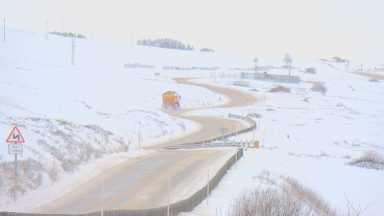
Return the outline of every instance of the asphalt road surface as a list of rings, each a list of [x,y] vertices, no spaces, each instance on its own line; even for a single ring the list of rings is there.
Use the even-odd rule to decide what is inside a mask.
[[[168,200],[168,176],[171,176],[172,193],[176,194],[184,190],[195,180],[201,171],[207,169],[206,166],[214,163],[218,160],[228,156],[228,152],[221,150],[217,150],[167,151],[161,150],[163,145],[191,142],[216,137],[222,135],[218,129],[222,127],[226,127],[232,132],[244,128],[244,124],[234,120],[211,117],[199,116],[187,116],[186,112],[192,110],[185,110],[173,113],[177,117],[188,119],[196,122],[201,125],[201,130],[187,136],[176,139],[171,142],[163,143],[149,148],[159,150],[156,154],[149,155],[134,159],[130,159],[104,172],[104,200],[102,200],[102,175],[97,176],[80,185],[73,190],[65,194],[61,197],[49,203],[34,210],[33,212],[40,213],[66,213],[75,214],[92,212],[101,210],[102,205],[104,210],[123,209],[132,209],[151,208],[166,205]],[[220,108],[231,107],[239,107],[253,104],[256,101],[254,97],[239,91],[205,84],[199,84],[191,83],[189,79],[175,79],[181,83],[195,85],[203,87],[215,92],[225,95],[230,99],[226,104],[215,106]]]
[[[201,126],[201,130],[183,137],[169,141],[165,143],[160,143],[154,147],[150,147],[147,149],[155,149],[166,145],[179,144],[201,141],[210,139],[224,135],[218,130],[221,128],[228,128],[228,134],[245,128],[244,124],[238,121],[230,119],[206,116],[197,116],[185,115],[189,112],[195,110],[199,110],[199,108],[193,108],[171,113],[176,117],[183,118],[193,121],[197,123]],[[230,100],[226,103],[208,108],[218,108],[241,107],[251,105],[256,102],[256,98],[248,94],[235,90],[222,87],[205,84],[195,83],[189,78],[177,78],[176,81],[180,83],[199,86],[208,89],[212,91],[226,96]]]

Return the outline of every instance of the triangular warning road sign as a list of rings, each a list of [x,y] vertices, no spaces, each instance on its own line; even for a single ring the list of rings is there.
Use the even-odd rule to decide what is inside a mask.
[[[25,141],[20,131],[17,127],[16,125],[12,130],[8,137],[6,141],[7,143],[11,143],[15,144],[20,143],[24,143]]]

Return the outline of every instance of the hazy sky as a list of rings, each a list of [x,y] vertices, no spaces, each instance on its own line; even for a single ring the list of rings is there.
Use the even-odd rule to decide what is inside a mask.
[[[41,31],[45,31],[47,20],[49,30],[65,31],[78,32],[90,37],[118,41],[133,44],[137,39],[167,37],[184,41],[198,47],[206,46],[221,51],[260,55],[268,55],[272,54],[281,56],[286,52],[290,52],[293,56],[326,57],[337,55],[345,57],[375,60],[384,64],[384,1],[380,0],[238,0],[98,0],[0,0],[0,17],[5,17],[10,26],[26,29]]]

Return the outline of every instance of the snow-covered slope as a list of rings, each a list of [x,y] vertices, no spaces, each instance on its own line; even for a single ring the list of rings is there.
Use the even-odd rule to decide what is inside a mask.
[[[87,162],[101,158],[101,140],[104,135],[104,154],[119,153],[129,153],[138,149],[139,138],[142,145],[149,145],[194,130],[198,127],[191,122],[173,117],[161,110],[161,93],[170,90],[177,91],[182,97],[181,108],[191,108],[199,106],[206,106],[222,103],[226,98],[201,88],[178,84],[161,71],[162,65],[193,66],[216,65],[222,57],[201,53],[136,46],[130,47],[114,44],[106,44],[85,40],[75,40],[75,66],[71,65],[72,42],[70,38],[51,35],[46,39],[44,34],[11,29],[7,29],[7,42],[0,45],[0,138],[4,141],[14,125],[19,127],[26,140],[23,154],[19,159],[20,167],[19,179],[23,179],[19,186],[20,194],[37,189],[40,185],[57,178],[60,174],[81,170],[81,166]],[[1,174],[0,183],[1,199],[12,195],[13,163],[13,155],[8,154],[7,144],[0,145],[1,160],[0,165]],[[155,65],[155,68],[124,68],[124,64],[134,63]],[[55,161],[55,173],[51,173],[52,161]]]
[[[283,84],[251,80],[241,80],[249,86],[238,86],[232,85],[240,79],[229,77],[200,80],[210,83],[223,85],[253,94],[259,98],[259,102],[253,106],[216,111],[209,114],[225,116],[229,113],[245,116],[250,113],[257,113],[260,118],[255,118],[258,127],[254,135],[256,140],[260,141],[261,149],[248,149],[238,165],[238,169],[234,168],[230,172],[219,185],[210,198],[208,207],[205,202],[197,207],[190,215],[214,215],[218,212],[225,216],[231,209],[231,205],[242,193],[254,188],[264,189],[272,186],[262,184],[259,177],[264,173],[268,173],[278,178],[282,176],[296,179],[303,184],[313,190],[341,215],[347,215],[347,211],[360,211],[365,215],[381,215],[384,211],[383,193],[384,189],[384,90],[383,79],[373,82],[370,78],[345,71],[344,64],[338,63],[325,64],[320,59],[297,66],[291,73],[300,76],[302,82],[298,84]],[[367,152],[375,152],[381,159],[375,163],[369,161],[353,166],[349,164]],[[233,138],[234,141],[252,141],[254,134],[250,133]],[[301,68],[309,66],[316,67],[317,71],[314,75],[300,72]],[[288,88],[291,92],[270,92],[276,85],[282,85]],[[313,91],[313,87],[315,82],[325,85],[325,92]],[[274,73],[286,74],[287,70],[275,69]]]
[[[172,89],[182,95],[182,108],[189,108],[213,105],[224,101],[225,97],[198,87],[178,84],[170,77],[201,77],[200,81],[232,87],[255,95],[259,100],[258,105],[242,108],[216,109],[193,112],[205,115],[226,116],[230,113],[244,116],[250,113],[258,113],[256,139],[261,141],[262,149],[255,152],[247,151],[239,166],[239,173],[235,169],[214,192],[209,206],[200,205],[193,214],[212,215],[219,208],[226,212],[232,201],[243,189],[260,186],[254,178],[266,171],[273,174],[294,177],[312,188],[338,209],[345,210],[344,191],[353,202],[364,207],[373,202],[369,209],[373,216],[383,211],[381,197],[384,170],[369,170],[347,164],[367,151],[374,151],[383,156],[384,122],[383,79],[372,83],[369,78],[346,72],[344,64],[317,60],[294,59],[292,75],[300,76],[302,82],[298,84],[282,84],[290,89],[290,93],[270,92],[277,84],[269,82],[242,80],[247,86],[234,86],[242,71],[251,72],[254,57],[204,52],[172,50],[158,48],[109,44],[87,40],[75,40],[75,66],[71,65],[71,38],[49,35],[47,41],[44,34],[7,29],[8,43],[0,45],[0,139],[5,140],[13,124],[17,124],[25,138],[24,153],[20,159],[19,182],[19,195],[23,194],[25,200],[39,198],[37,190],[46,195],[52,182],[66,189],[74,186],[79,178],[86,179],[95,174],[100,166],[111,166],[137,154],[139,136],[143,145],[150,145],[194,130],[198,127],[191,122],[174,118],[161,110],[161,93]],[[25,205],[12,202],[13,168],[13,155],[8,155],[7,144],[0,145],[0,209],[26,209]],[[259,66],[271,66],[266,72],[276,74],[287,74],[282,58],[259,58]],[[313,83],[322,83],[326,88],[325,92],[312,91]],[[237,141],[251,140],[254,134],[250,133],[233,139]],[[349,70],[359,69],[362,62],[351,62]],[[315,74],[303,73],[309,67],[317,68]],[[104,136],[104,147],[102,152],[101,136]],[[106,160],[100,160],[103,151]],[[211,68],[202,71],[196,68]]]

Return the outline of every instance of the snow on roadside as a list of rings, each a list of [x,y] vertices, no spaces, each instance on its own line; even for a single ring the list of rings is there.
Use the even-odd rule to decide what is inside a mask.
[[[215,215],[217,209],[225,213],[234,199],[247,187],[258,187],[253,178],[265,170],[277,175],[282,174],[293,177],[321,194],[331,205],[343,210],[345,206],[344,191],[351,201],[363,207],[373,202],[369,209],[373,216],[384,212],[381,195],[383,178],[383,171],[371,170],[346,165],[350,159],[359,156],[366,151],[374,151],[383,154],[384,91],[382,81],[370,83],[368,78],[344,72],[344,65],[319,61],[305,62],[296,61],[291,75],[300,75],[302,82],[298,84],[279,84],[290,88],[290,93],[269,92],[277,83],[245,80],[246,86],[236,86],[241,71],[233,68],[252,68],[252,59],[210,53],[188,52],[136,46],[120,46],[93,42],[88,40],[76,40],[76,66],[70,66],[71,39],[50,35],[47,42],[44,34],[8,29],[9,39],[0,51],[0,136],[5,138],[15,122],[19,125],[27,141],[22,160],[33,159],[38,165],[33,171],[40,169],[46,173],[39,178],[38,172],[31,173],[36,185],[41,184],[40,190],[28,189],[18,203],[13,204],[4,187],[0,188],[0,209],[27,209],[33,207],[25,201],[36,197],[48,191],[52,183],[48,175],[54,157],[68,157],[72,154],[78,158],[76,165],[76,176],[70,171],[60,173],[55,184],[63,186],[58,192],[62,192],[64,187],[75,187],[77,177],[85,179],[98,174],[101,132],[105,132],[106,137],[105,162],[112,166],[138,150],[138,136],[142,145],[149,145],[199,129],[191,122],[175,118],[160,110],[161,93],[173,89],[182,95],[182,108],[192,108],[219,104],[226,100],[220,96],[196,86],[178,84],[170,77],[201,77],[204,82],[222,85],[250,93],[260,99],[254,106],[224,109],[207,109],[193,113],[226,117],[230,113],[244,116],[250,113],[261,114],[256,120],[259,126],[255,137],[261,141],[262,150],[248,150],[236,169],[232,170],[213,193],[208,207],[202,204],[192,213],[196,215]],[[12,157],[7,154],[7,145],[0,145],[1,163],[4,169],[12,170]],[[195,67],[219,67],[219,70],[165,70],[162,66]],[[265,64],[276,66],[268,72],[287,75],[287,70],[281,67],[282,61],[273,60]],[[315,82],[322,82],[327,90],[324,94],[310,90]],[[125,63],[137,63],[153,66],[152,68],[123,68]],[[308,67],[316,67],[316,75],[301,72]],[[234,140],[252,140],[251,133]],[[84,153],[81,149],[86,149],[90,156],[83,158]]]
[[[40,194],[39,190],[63,179],[71,178],[73,170],[86,176],[86,164],[98,163],[100,156],[102,135],[105,142],[103,153],[113,155],[130,154],[138,150],[140,141],[142,147],[194,132],[199,129],[198,125],[190,121],[173,117],[168,113],[161,110],[161,93],[173,89],[182,96],[181,104],[182,108],[191,108],[220,104],[224,100],[218,95],[201,87],[179,84],[166,75],[157,75],[158,69],[144,68],[123,68],[124,64],[135,62],[155,64],[171,64],[171,61],[163,62],[158,60],[165,59],[172,60],[172,56],[182,56],[183,61],[191,61],[189,53],[136,46],[132,47],[98,43],[87,40],[76,40],[75,66],[70,66],[71,52],[71,39],[53,35],[46,42],[44,34],[11,29],[7,29],[10,38],[0,51],[0,137],[6,138],[13,125],[17,123],[26,140],[23,156],[19,157],[20,179],[30,179],[20,183],[19,201],[14,206],[26,207],[22,202],[22,196],[31,197],[35,193]],[[2,144],[0,148],[0,168],[4,174],[0,179],[0,209],[7,210],[12,200],[13,156],[8,154],[7,144]],[[52,160],[56,161],[58,176],[50,176]]]
[[[172,200],[170,201],[175,202],[185,199],[189,197],[194,193],[202,188],[207,185],[208,177],[208,174],[210,175],[209,178],[213,178],[215,175],[224,165],[236,152],[236,149],[227,147],[229,148],[223,148],[217,149],[215,150],[224,152],[223,156],[216,160],[212,163],[207,165],[205,169],[204,170],[200,170],[192,182],[189,183],[189,187],[184,188],[184,190],[175,190],[178,191],[177,195],[173,195]],[[202,150],[192,150],[195,151],[205,151],[205,149],[200,149]],[[183,150],[178,150],[181,151],[185,151]]]
[[[367,78],[333,69],[329,70],[325,67],[316,74],[299,74],[303,81],[299,84],[281,84],[269,82],[246,80],[248,86],[237,86],[233,84],[240,79],[229,74],[223,78],[211,77],[200,80],[200,82],[213,83],[247,92],[254,95],[260,99],[254,106],[224,109],[206,114],[213,114],[225,116],[229,113],[245,116],[251,113],[257,113],[259,117],[254,119],[257,123],[258,127],[254,138],[260,141],[261,149],[248,149],[238,165],[238,169],[233,168],[213,192],[208,206],[205,201],[192,211],[190,215],[227,215],[231,204],[245,191],[250,188],[264,187],[255,179],[263,172],[269,172],[276,176],[283,176],[295,178],[304,185],[314,190],[341,214],[348,212],[346,196],[353,204],[355,208],[368,208],[363,215],[380,215],[384,210],[383,196],[382,196],[384,176],[384,171],[351,166],[347,164],[352,160],[359,157],[369,150],[384,156],[384,146],[382,142],[384,138],[384,102],[383,98],[384,88],[381,82],[370,82]],[[311,90],[314,81],[320,81],[324,83],[327,90],[324,94]],[[230,139],[234,141],[253,141],[253,134],[252,132]],[[290,89],[290,93],[280,92],[269,92],[275,85],[282,85]]]
[[[21,211],[29,212],[35,209],[36,207],[41,206],[60,197],[64,194],[75,189],[79,185],[95,177],[100,176],[103,170],[107,170],[123,162],[133,158],[149,156],[157,151],[147,150],[135,150],[128,153],[120,153],[108,154],[95,160],[84,163],[78,170],[68,173],[60,173],[57,181],[53,182],[47,179],[39,190],[28,192],[17,200],[16,204],[12,199],[1,203],[0,208],[3,210],[20,212]],[[55,163],[52,159],[51,163],[52,167]]]
[[[341,212],[346,212],[346,202],[345,193],[350,201],[354,203],[356,207],[364,208],[369,206],[368,210],[364,213],[367,215],[380,215],[382,211],[382,193],[381,186],[384,179],[384,173],[380,171],[357,168],[346,165],[341,159],[319,158],[313,158],[302,156],[292,156],[275,150],[263,149],[248,149],[245,153],[244,157],[239,161],[237,168],[233,167],[229,173],[225,176],[218,186],[212,193],[209,199],[208,206],[205,201],[192,211],[190,215],[217,215],[227,215],[228,212],[235,199],[250,188],[258,188],[261,186],[256,177],[266,171],[277,176],[284,176],[296,178],[300,182],[315,191],[335,208]]]

